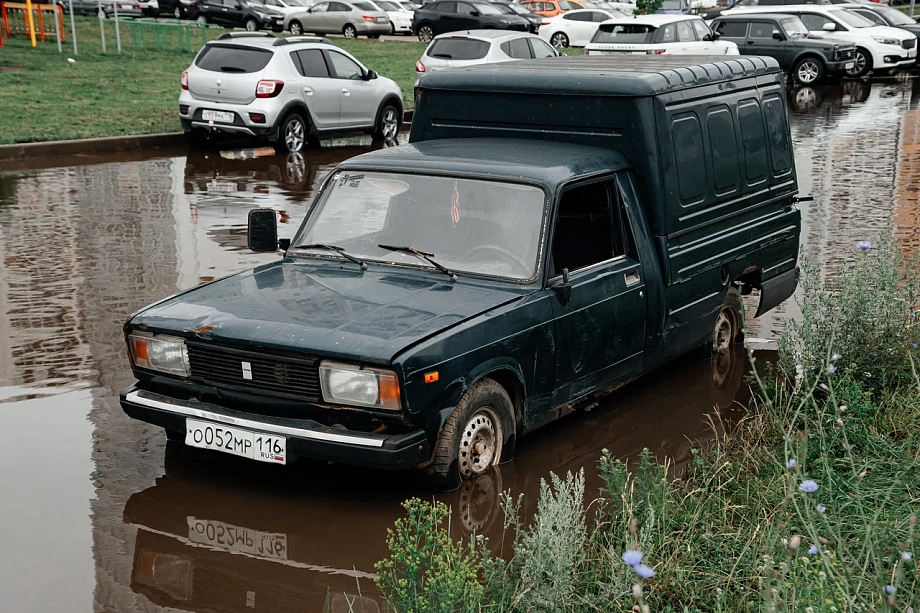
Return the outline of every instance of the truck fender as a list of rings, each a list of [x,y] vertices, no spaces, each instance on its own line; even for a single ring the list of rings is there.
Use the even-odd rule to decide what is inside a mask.
[[[523,372],[517,361],[507,357],[498,357],[486,361],[478,365],[470,371],[467,377],[455,380],[445,390],[442,396],[445,406],[434,417],[433,429],[440,432],[463,393],[474,383],[483,378],[501,371],[504,375],[496,379],[506,389],[515,407],[515,423],[520,427],[526,390],[524,382]],[[513,383],[517,386],[517,390],[507,388],[509,383]]]

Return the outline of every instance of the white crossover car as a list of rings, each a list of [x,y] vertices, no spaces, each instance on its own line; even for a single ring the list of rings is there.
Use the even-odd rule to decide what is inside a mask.
[[[739,55],[738,46],[732,42],[718,40],[718,35],[712,32],[708,25],[699,16],[683,15],[649,15],[634,17],[625,17],[608,21],[601,24],[592,41],[585,47],[587,55],[620,54],[648,54]]]
[[[583,47],[592,40],[600,24],[611,19],[621,18],[625,15],[608,9],[586,9],[570,10],[549,18],[544,18],[538,34],[556,48],[575,47]]]

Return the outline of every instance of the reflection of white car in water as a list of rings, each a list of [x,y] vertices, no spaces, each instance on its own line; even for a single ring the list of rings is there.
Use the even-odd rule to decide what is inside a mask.
[[[673,54],[717,55],[739,55],[738,46],[732,42],[718,40],[707,24],[699,16],[681,15],[649,15],[607,21],[601,24],[592,41],[585,47],[587,55],[622,54],[646,54],[650,55]]]

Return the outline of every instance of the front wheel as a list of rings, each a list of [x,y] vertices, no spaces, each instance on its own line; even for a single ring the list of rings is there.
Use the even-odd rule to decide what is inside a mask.
[[[286,117],[282,123],[278,139],[274,144],[277,151],[284,152],[297,153],[301,152],[304,148],[308,138],[308,132],[307,125],[303,117],[295,112]]]
[[[387,104],[381,111],[377,121],[373,135],[373,140],[384,141],[389,141],[395,139],[398,134],[401,123],[398,109],[392,104]]]
[[[302,25],[299,21],[294,20],[290,24],[289,28],[292,35],[299,36],[303,34],[303,29]]]
[[[565,48],[569,46],[569,40],[566,34],[559,32],[552,35],[550,39],[550,43],[553,47],[558,48]]]
[[[435,33],[432,26],[426,24],[419,27],[418,30],[417,35],[420,42],[429,43],[431,42],[435,35]]]
[[[344,37],[350,39],[357,38],[357,31],[355,27],[351,24],[346,24],[343,28],[342,33]]]
[[[430,484],[441,490],[457,489],[461,480],[469,480],[484,474],[501,461],[508,442],[512,440],[515,434],[514,410],[510,398],[501,385],[490,379],[481,379],[473,384],[463,395],[439,433],[435,446],[432,464],[425,471]]]
[[[866,50],[861,48],[857,48],[854,60],[854,67],[848,70],[847,71],[847,76],[854,78],[860,78],[869,72],[872,68],[872,58],[870,53]]]
[[[245,29],[250,32],[255,32],[259,30],[259,24],[255,20],[250,18],[246,20],[245,25]]]
[[[182,16],[181,8],[177,5],[174,9],[173,14],[175,19],[179,20]]]
[[[806,85],[812,85],[818,82],[824,77],[825,70],[823,62],[813,57],[807,57],[800,60],[795,66],[793,72],[795,79],[799,84]]]
[[[744,307],[740,292],[736,287],[732,286],[729,290],[715,324],[712,337],[712,348],[717,351],[728,350],[733,346],[743,342],[744,313]]]

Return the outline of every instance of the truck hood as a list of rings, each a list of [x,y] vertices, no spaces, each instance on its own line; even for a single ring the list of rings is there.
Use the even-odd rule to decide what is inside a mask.
[[[174,296],[141,311],[132,318],[131,327],[150,331],[192,337],[245,348],[265,348],[387,364],[400,352],[418,341],[533,291],[528,288],[460,279],[455,282],[434,273],[376,266],[362,273],[356,266],[285,260],[225,278]]]

